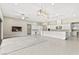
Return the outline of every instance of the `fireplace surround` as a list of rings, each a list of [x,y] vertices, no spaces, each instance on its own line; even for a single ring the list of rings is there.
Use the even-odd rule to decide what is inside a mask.
[[[22,27],[18,26],[12,26],[12,32],[22,32]]]

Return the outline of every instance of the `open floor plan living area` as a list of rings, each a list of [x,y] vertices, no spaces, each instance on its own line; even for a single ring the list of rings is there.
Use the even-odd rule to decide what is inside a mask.
[[[0,3],[0,55],[79,55],[79,3]]]

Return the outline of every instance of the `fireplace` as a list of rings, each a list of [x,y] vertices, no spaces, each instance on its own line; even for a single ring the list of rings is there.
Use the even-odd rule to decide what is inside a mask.
[[[22,32],[22,27],[18,26],[12,26],[12,32]]]

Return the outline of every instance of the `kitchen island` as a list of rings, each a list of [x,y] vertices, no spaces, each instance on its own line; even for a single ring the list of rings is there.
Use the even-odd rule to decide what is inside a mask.
[[[66,40],[67,38],[67,32],[65,31],[42,31],[42,36],[45,36],[55,38]]]

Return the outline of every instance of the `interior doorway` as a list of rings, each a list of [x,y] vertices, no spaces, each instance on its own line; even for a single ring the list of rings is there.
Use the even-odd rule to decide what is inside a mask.
[[[31,35],[31,31],[32,27],[31,24],[27,24],[27,35]]]
[[[43,31],[47,31],[47,26],[45,25],[43,25]]]

